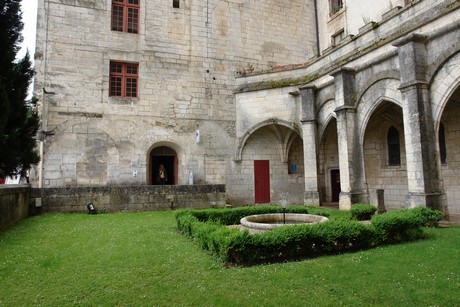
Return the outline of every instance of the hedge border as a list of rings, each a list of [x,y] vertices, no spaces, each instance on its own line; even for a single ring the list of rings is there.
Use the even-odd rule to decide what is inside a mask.
[[[314,208],[301,206],[287,208],[287,212],[318,214],[318,210],[329,217],[333,213],[338,215],[326,223],[310,225],[298,225],[290,227],[282,227],[260,234],[251,234],[246,230],[242,231],[238,228],[227,227],[228,225],[237,224],[242,217],[255,214],[281,212],[281,208],[272,206],[260,206],[229,209],[181,210],[176,213],[176,220],[179,231],[189,237],[212,255],[224,262],[243,266],[266,263],[295,260],[372,248],[381,245],[415,240],[424,237],[422,226],[435,226],[442,217],[441,212],[422,207],[393,211],[373,216],[370,224],[366,224],[353,220],[350,213],[346,214],[334,212],[333,209]]]

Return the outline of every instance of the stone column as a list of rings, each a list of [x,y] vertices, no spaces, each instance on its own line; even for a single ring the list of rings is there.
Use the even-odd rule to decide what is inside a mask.
[[[427,51],[425,45],[427,38],[419,34],[411,34],[393,43],[398,49],[401,77],[400,90],[402,94],[402,100],[406,154],[408,185],[408,195],[406,201],[407,207],[425,206],[440,210],[447,214],[447,204],[446,196],[443,190],[440,178],[440,163],[437,158],[436,149],[437,145],[431,106],[427,73]]]
[[[303,149],[304,157],[304,176],[305,180],[304,197],[304,204],[311,206],[320,206],[320,200],[318,186],[317,138],[315,96],[316,88],[313,86],[307,86],[300,88],[302,107],[302,115],[301,119],[302,127]]]
[[[364,165],[362,151],[360,146],[356,122],[357,118],[355,103],[355,85],[354,70],[343,68],[332,74],[334,78],[336,107],[335,112],[337,116],[337,128],[341,192],[339,198],[339,210],[350,210],[353,203],[368,203],[369,197],[364,177]]]

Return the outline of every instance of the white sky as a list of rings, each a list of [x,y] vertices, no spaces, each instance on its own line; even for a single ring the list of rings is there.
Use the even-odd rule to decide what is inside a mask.
[[[18,54],[18,58],[22,58],[25,54],[27,49],[28,49],[32,59],[33,59],[33,55],[35,50],[35,40],[36,26],[37,12],[36,14],[37,8],[37,0],[22,0],[21,6],[23,14],[22,16],[22,20],[24,24],[24,28],[23,33],[24,40],[22,44],[22,49]]]
[[[22,0],[21,6],[23,15],[22,16],[22,20],[24,24],[23,35],[23,41],[21,45],[21,50],[17,53],[17,58],[23,58],[27,50],[28,50],[33,63],[35,48],[35,36],[36,30],[37,8],[37,4],[38,0]],[[32,85],[29,91],[29,96],[31,96]]]

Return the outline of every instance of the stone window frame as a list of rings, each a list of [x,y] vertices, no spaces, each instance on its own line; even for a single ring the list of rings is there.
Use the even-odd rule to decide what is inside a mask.
[[[116,31],[137,34],[139,33],[140,5],[140,0],[112,0],[111,19],[111,30]]]
[[[340,44],[340,43],[345,37],[345,30],[346,29],[342,28],[341,29],[335,32],[331,37],[331,45],[334,47]]]
[[[344,5],[343,0],[329,0],[329,16],[332,16],[336,14],[341,11],[344,7]]]
[[[116,61],[110,61],[109,74],[109,97],[130,98],[138,98],[139,80],[139,64],[137,63]]]
[[[439,150],[440,154],[440,159],[441,165],[447,165],[447,151],[446,142],[445,125],[441,122],[439,126],[438,137]]]
[[[401,144],[400,133],[398,129],[394,126],[392,124],[388,129],[386,134],[387,146],[387,160],[388,166],[401,166]]]

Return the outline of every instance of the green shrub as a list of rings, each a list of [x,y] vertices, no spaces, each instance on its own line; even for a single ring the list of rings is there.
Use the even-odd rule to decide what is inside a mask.
[[[240,224],[240,221],[243,217],[252,215],[268,213],[281,213],[283,209],[279,206],[249,206],[245,207],[236,208],[214,209],[190,210],[184,210],[180,211],[175,215],[188,214],[188,212],[195,217],[200,221],[204,222],[211,221],[215,221],[221,224],[225,225],[229,225]],[[309,213],[309,208],[302,206],[291,206],[286,209],[286,213],[302,213],[306,214]]]
[[[444,214],[440,211],[431,209],[426,207],[421,207],[421,206],[413,209],[415,214],[419,215],[422,219],[424,224],[424,226],[430,227],[434,227],[438,226],[438,222],[442,219],[443,215]]]
[[[346,215],[337,210],[319,208],[303,207],[289,207],[287,212],[304,213],[312,210],[316,214],[325,209],[333,217],[329,222],[310,225],[298,225],[278,228],[264,233],[251,235],[247,230],[241,231],[237,228],[230,228],[224,225],[238,224],[241,218],[248,215],[279,212],[282,208],[271,206],[258,206],[230,209],[186,210],[176,213],[177,226],[180,231],[191,238],[200,246],[223,261],[242,265],[307,258],[327,254],[333,254],[370,248],[377,245],[417,239],[423,235],[422,227],[428,225],[434,225],[441,217],[440,213],[423,207],[393,211],[374,216],[370,225],[366,225],[355,220],[350,220],[351,214]],[[370,212],[367,205],[357,206],[356,211],[360,211],[360,207],[364,207],[363,211]]]
[[[371,218],[375,213],[377,209],[377,208],[371,205],[367,204],[353,204],[351,210],[351,218],[359,221],[370,220]]]
[[[371,247],[376,242],[373,228],[354,221],[333,221],[329,222],[312,225],[302,225],[278,228],[266,233],[249,236],[244,242],[234,242],[233,249],[229,250],[229,260],[238,264],[247,265],[256,263],[260,263],[298,259],[302,259],[327,254],[334,254],[349,251],[353,251]]]
[[[435,211],[425,207],[418,207],[416,208],[399,210],[387,212],[383,214],[374,216],[371,222],[380,236],[382,241],[389,243],[419,239],[423,233],[421,227],[430,225],[434,225],[441,219],[442,215],[439,211]]]

